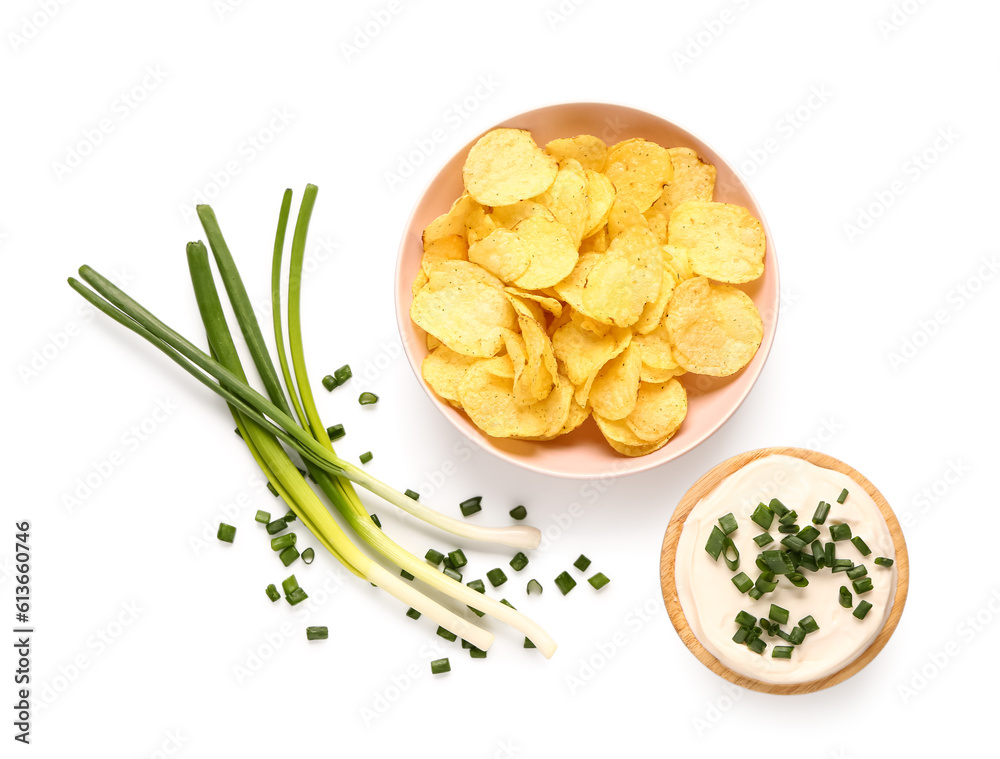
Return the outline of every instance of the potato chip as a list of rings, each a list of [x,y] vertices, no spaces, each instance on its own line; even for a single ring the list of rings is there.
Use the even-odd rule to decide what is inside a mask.
[[[592,170],[585,170],[587,199],[587,220],[584,226],[583,236],[588,238],[604,226],[616,196],[614,185],[605,175]]]
[[[616,330],[610,334],[615,340],[615,345],[607,361],[602,365],[596,366],[582,385],[575,386],[575,399],[578,404],[583,405],[589,404],[589,399],[593,385],[604,366],[616,359],[630,346],[632,335],[629,330]]]
[[[429,279],[425,271],[421,267],[411,286],[411,291],[414,296],[426,285]]]
[[[583,238],[589,219],[588,181],[583,169],[575,159],[568,159],[560,164],[555,180],[547,190],[534,198],[538,202],[550,211],[558,222],[562,224],[570,233],[574,242],[574,246],[578,248]]]
[[[573,310],[570,315],[570,320],[580,328],[599,336],[609,335],[612,328],[611,326],[597,321],[579,311]]]
[[[536,318],[530,306],[538,308],[538,304],[533,302],[526,303],[517,297],[507,294],[516,311],[526,356],[526,364],[520,377],[515,377],[515,398],[524,404],[540,401],[546,398],[551,391],[558,371],[553,347],[543,325]]]
[[[468,260],[482,267],[503,281],[510,282],[516,279],[526,271],[530,263],[531,255],[519,238],[514,232],[501,227],[494,230],[487,236],[468,247]]]
[[[561,163],[570,159],[578,161],[583,168],[599,172],[604,171],[607,154],[607,146],[602,140],[594,136],[585,134],[569,138],[562,138],[553,140],[546,144],[545,151]]]
[[[662,383],[686,373],[686,370],[676,364],[671,368],[654,368],[647,365],[643,364],[640,371],[640,381],[648,383]]]
[[[479,359],[454,352],[446,346],[442,344],[431,351],[423,360],[421,369],[422,375],[434,392],[456,407],[461,407],[459,389],[466,370]]]
[[[528,269],[512,284],[525,289],[534,290],[555,285],[572,272],[579,257],[578,250],[570,233],[559,223],[540,216],[531,216],[518,223],[513,229],[530,253],[531,259]]]
[[[425,342],[428,351],[432,351],[436,348],[442,344],[440,340],[429,333],[426,333],[426,338]]]
[[[663,245],[662,249],[665,254],[666,261],[674,271],[679,280],[689,279],[694,276],[686,248],[672,245]]]
[[[643,335],[655,330],[662,320],[669,300],[678,281],[673,269],[666,261],[666,257],[661,248],[660,253],[663,260],[663,274],[660,291],[655,301],[647,302],[639,318],[632,327],[635,333]]]
[[[446,261],[435,266],[428,275],[429,281],[414,297],[410,311],[411,318],[418,326],[439,339],[452,350],[469,356],[486,357],[494,356],[503,346],[503,329],[514,329],[517,323],[515,311],[505,296],[500,281],[476,265],[462,261]]]
[[[512,376],[505,376],[503,372],[505,367],[492,364],[500,359],[477,361],[466,372],[460,387],[460,399],[463,407],[473,422],[488,435],[495,437],[535,438],[554,434],[562,429],[569,415],[569,410],[572,399],[572,389],[566,378],[560,376],[556,391],[550,393],[546,400],[530,405],[521,405],[515,400],[513,370],[508,357],[504,356]]]
[[[531,216],[542,216],[554,221],[555,217],[549,209],[536,200],[532,199],[505,206],[494,207],[490,215],[495,224],[511,230],[521,221]]]
[[[638,348],[643,364],[658,369],[673,369],[678,367],[673,355],[669,332],[664,324],[661,324],[648,333],[640,335],[634,335],[632,343]]]
[[[494,220],[481,205],[474,203],[470,207],[466,217],[466,237],[468,245],[471,246],[478,241],[483,239],[493,232],[496,227]]]
[[[652,205],[650,210],[668,220],[676,206],[689,201],[709,201],[713,199],[716,174],[716,170],[713,165],[703,162],[695,151],[689,148],[669,148],[667,152],[670,156],[674,172],[673,178],[665,184],[661,195]]]
[[[615,186],[617,197],[635,205],[640,213],[648,209],[661,194],[664,184],[673,178],[673,169],[670,156],[666,149],[652,142],[642,139],[636,139],[621,143],[609,152],[605,173]]]
[[[583,311],[597,321],[622,327],[634,324],[642,313],[646,303],[655,301],[659,293],[663,278],[663,261],[658,244],[650,231],[642,226],[634,226],[626,229],[611,241],[607,252],[601,255],[588,274],[582,295]]]
[[[611,420],[623,419],[632,411],[636,403],[636,397],[640,382],[641,354],[631,343],[620,355],[609,361],[602,368],[593,382],[588,397],[594,413]]]
[[[482,136],[470,150],[463,168],[463,179],[469,195],[478,202],[487,206],[500,206],[507,205],[533,197],[545,191],[554,181],[558,168],[557,160],[539,148],[529,132],[517,129],[502,128],[491,131]]]
[[[563,311],[563,304],[558,298],[539,292],[529,291],[513,287],[506,287],[505,292],[526,301],[536,302],[542,309],[557,318],[560,317]]]
[[[635,457],[649,454],[662,447],[671,438],[667,437],[656,443],[647,443],[633,433],[624,420],[612,420],[606,419],[595,413],[593,415],[598,427],[611,447],[618,452],[626,456]]]
[[[609,243],[606,225],[601,227],[592,235],[583,240],[579,250],[581,257],[588,253],[602,253],[606,251]]]
[[[687,413],[687,394],[682,384],[674,378],[660,384],[640,383],[634,409],[625,419],[625,423],[636,436],[646,443],[655,443],[674,435],[679,428]]]
[[[612,335],[600,336],[586,330],[571,321],[558,329],[552,336],[552,343],[555,355],[568,379],[576,386],[582,386],[594,377],[600,369],[614,354],[617,342]]]
[[[727,285],[713,285],[704,277],[697,277],[683,282],[675,289],[667,308],[666,325],[676,362],[689,371],[710,376],[728,376],[738,371],[750,361],[759,346],[763,336],[762,320],[752,300],[742,291]]]
[[[626,229],[633,226],[641,226],[649,229],[649,223],[633,203],[622,198],[616,198],[608,214],[607,227],[609,242],[619,235]]]
[[[466,220],[469,212],[477,203],[466,193],[456,200],[448,212],[438,217],[427,226],[423,232],[422,241],[425,249],[430,242],[449,235],[461,235],[464,239],[466,235]]]
[[[708,277],[721,282],[736,284],[752,281],[763,273],[766,243],[762,226],[743,206],[708,201],[690,201],[675,207],[668,224],[668,239],[670,244],[686,248],[694,274]]]
[[[465,236],[458,234],[444,236],[425,243],[421,265],[424,271],[428,272],[437,263],[448,260],[469,260]]]
[[[643,214],[647,221],[648,226],[661,244],[666,244],[668,237],[667,227],[668,219],[661,214],[653,212],[652,208]]]

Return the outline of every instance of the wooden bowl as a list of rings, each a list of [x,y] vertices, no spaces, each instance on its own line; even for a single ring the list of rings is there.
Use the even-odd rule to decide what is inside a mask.
[[[826,454],[800,448],[775,447],[753,450],[733,457],[719,464],[701,477],[681,500],[670,521],[663,542],[660,565],[661,587],[667,611],[674,627],[683,642],[705,666],[728,681],[746,688],[766,693],[785,695],[808,693],[824,689],[842,682],[862,669],[882,650],[897,626],[906,601],[908,586],[908,555],[900,524],[886,500],[870,481],[850,466]],[[698,641],[687,622],[677,594],[674,569],[678,542],[685,522],[695,505],[727,477],[753,461],[769,455],[786,455],[803,459],[815,465],[845,474],[859,484],[876,503],[886,522],[894,543],[897,588],[889,616],[876,638],[860,656],[840,670],[823,678],[803,683],[785,684],[768,683],[737,673],[723,664]]]

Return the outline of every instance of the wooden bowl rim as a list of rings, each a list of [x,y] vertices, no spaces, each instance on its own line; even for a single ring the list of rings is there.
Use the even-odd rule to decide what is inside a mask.
[[[722,462],[704,474],[685,494],[675,510],[666,530],[661,551],[660,571],[661,589],[670,620],[682,641],[703,664],[718,675],[739,686],[760,692],[783,695],[810,693],[839,684],[864,668],[884,647],[893,633],[901,617],[907,596],[909,575],[907,548],[900,524],[887,501],[869,480],[852,467],[829,455],[812,450],[790,447],[768,447],[741,453]],[[818,466],[840,472],[852,478],[871,496],[885,519],[894,543],[897,586],[890,614],[878,636],[861,655],[838,671],[822,678],[802,683],[779,684],[766,682],[742,675],[725,666],[698,641],[687,622],[677,594],[674,569],[677,546],[684,523],[696,504],[723,479],[751,462],[770,455],[789,455],[808,461]]]

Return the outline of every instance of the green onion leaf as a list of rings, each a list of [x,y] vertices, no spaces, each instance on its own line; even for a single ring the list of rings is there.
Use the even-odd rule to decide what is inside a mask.
[[[752,521],[765,530],[769,530],[773,520],[774,514],[767,506],[760,502],[751,516]]]
[[[872,604],[862,599],[852,613],[857,619],[864,619],[865,617],[872,607]]]
[[[586,571],[589,567],[592,561],[584,555],[582,553],[574,562],[574,566],[581,571]]]
[[[328,639],[328,626],[311,626],[306,628],[306,634],[307,640],[313,641],[314,640],[324,640]]]
[[[704,549],[712,556],[713,560],[717,561],[719,556],[723,549],[726,536],[718,526],[714,526]]]
[[[297,537],[295,533],[288,533],[271,539],[271,549],[274,551],[280,551],[296,544]]]
[[[834,524],[830,526],[830,533],[833,541],[837,542],[851,539],[851,528],[849,524],[845,523],[838,524]]]
[[[774,541],[773,537],[769,532],[765,532],[758,535],[753,538],[754,542],[759,546],[762,547],[769,544]]]
[[[477,496],[463,501],[460,505],[460,509],[463,516],[467,517],[477,512],[481,511],[481,496]]]
[[[532,579],[528,581],[526,588],[526,593],[529,595],[536,593],[540,595],[544,591],[542,586],[536,579]]]
[[[419,611],[411,607],[406,613],[406,616],[410,618],[415,620],[419,619],[422,615]]]
[[[451,642],[453,642],[457,639],[457,635],[449,631],[445,627],[439,626],[436,632],[437,635]]]
[[[217,534],[217,538],[221,541],[229,543],[233,543],[236,532],[236,527],[224,523],[220,523]]]
[[[370,405],[374,404],[378,402],[378,397],[376,394],[369,392],[362,392],[359,397],[359,405]]]
[[[587,579],[590,585],[596,590],[599,590],[611,582],[604,574],[599,572]]]
[[[894,562],[893,560],[885,557],[877,557],[874,561],[875,564],[880,566],[889,567],[893,566]]]
[[[848,496],[848,489],[843,489],[839,495],[837,499],[838,504],[843,504]]]
[[[728,568],[732,571],[738,570],[740,563],[740,554],[733,540],[728,536],[724,537],[723,558]]]
[[[519,552],[510,560],[509,565],[516,571],[521,571],[524,567],[528,565],[529,561],[526,555],[522,552]]]
[[[338,440],[346,435],[346,432],[343,424],[338,424],[327,427],[326,430],[327,434],[330,441]]]
[[[831,508],[830,504],[821,500],[816,509],[812,518],[813,524],[818,525],[823,524],[828,516]]]
[[[753,582],[744,572],[740,572],[734,576],[731,580],[740,593],[745,593],[755,586]]]
[[[373,454],[369,451],[362,453],[359,457],[359,459],[362,464],[366,464],[373,459]]]
[[[871,591],[873,588],[873,580],[869,577],[864,577],[855,581],[852,583],[855,593],[860,594],[858,595]]]
[[[262,524],[268,524],[271,520],[270,513],[262,510],[258,510],[255,517],[255,521]]]
[[[431,564],[435,566],[440,565],[445,556],[442,553],[434,549],[429,549],[425,555],[425,559]]]
[[[852,580],[856,580],[868,574],[867,568],[864,564],[860,564],[853,567],[846,572],[848,579]]]
[[[577,583],[568,573],[564,571],[555,578],[555,584],[564,596],[570,592],[575,587]]]
[[[798,627],[802,629],[805,633],[809,633],[817,631],[820,629],[818,624],[813,617],[810,615],[799,620]]]
[[[266,593],[269,599],[273,602],[275,602],[280,599],[281,595],[274,584],[269,584],[266,589]]]
[[[448,657],[431,661],[431,670],[432,674],[437,675],[449,672],[451,669]]]
[[[523,520],[527,515],[526,508],[522,505],[520,505],[510,510],[509,515],[516,520]]]
[[[738,529],[738,524],[734,514],[730,512],[724,516],[720,517],[718,521],[723,531],[727,535],[729,535]]]
[[[774,604],[772,604],[769,611],[768,618],[776,622],[780,625],[786,624],[788,622],[789,614],[788,610]]]
[[[279,558],[285,567],[287,567],[295,561],[300,555],[297,549],[293,546],[288,546],[279,553]]]
[[[506,582],[507,578],[504,572],[499,568],[495,568],[487,571],[487,578],[493,587],[498,587]]]
[[[851,541],[862,555],[863,556],[867,556],[871,554],[871,550],[860,536],[855,536],[851,538]]]
[[[772,652],[772,658],[777,659],[791,659],[793,649],[795,648],[792,646],[775,646]]]
[[[780,517],[786,515],[789,510],[779,499],[773,498],[770,502],[768,508]]]
[[[841,586],[839,592],[839,602],[842,607],[847,608],[851,608],[853,605],[853,597],[849,589],[845,586]]]
[[[467,559],[461,548],[448,553],[448,558],[453,568],[458,569],[467,565]]]

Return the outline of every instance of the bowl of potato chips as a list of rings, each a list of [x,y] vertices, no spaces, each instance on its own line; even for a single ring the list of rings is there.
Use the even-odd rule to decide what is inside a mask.
[[[759,376],[773,339],[778,314],[779,282],[773,242],[758,204],[734,169],[699,138],[661,117],[628,107],[594,102],[547,106],[507,119],[459,151],[437,174],[417,204],[403,234],[396,270],[397,319],[407,358],[428,395],[446,417],[472,441],[512,463],[537,472],[572,478],[603,477],[642,471],[678,457],[710,436],[735,412]]]

